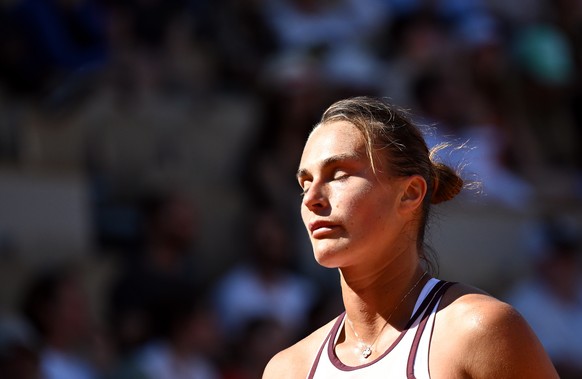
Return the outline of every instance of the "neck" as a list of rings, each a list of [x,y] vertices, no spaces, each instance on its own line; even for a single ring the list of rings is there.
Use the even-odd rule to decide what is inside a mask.
[[[427,279],[426,274],[419,283],[424,271],[416,254],[405,253],[399,256],[394,260],[363,275],[359,275],[360,270],[353,268],[347,268],[341,269],[341,283],[343,300],[347,315],[362,340],[371,342],[385,326],[391,325],[396,328],[404,326],[408,320],[413,307],[416,301],[417,296]]]

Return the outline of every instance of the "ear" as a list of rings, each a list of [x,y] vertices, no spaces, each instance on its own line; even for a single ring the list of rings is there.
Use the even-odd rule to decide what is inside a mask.
[[[400,200],[399,209],[403,212],[407,213],[415,211],[421,207],[427,191],[427,184],[424,178],[418,175],[413,175],[413,176],[406,178],[402,185],[402,194]]]

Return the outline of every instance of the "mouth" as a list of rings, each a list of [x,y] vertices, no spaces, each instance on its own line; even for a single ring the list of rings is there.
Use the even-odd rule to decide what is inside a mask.
[[[331,222],[323,221],[316,221],[309,224],[309,230],[312,237],[317,239],[319,238],[323,238],[334,232],[340,226]]]

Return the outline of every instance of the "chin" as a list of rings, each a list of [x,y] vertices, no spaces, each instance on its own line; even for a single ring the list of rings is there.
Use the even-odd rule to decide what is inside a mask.
[[[327,268],[337,268],[341,266],[340,259],[341,252],[335,249],[325,248],[318,246],[313,246],[314,257],[317,263],[321,266]]]
[[[338,268],[341,266],[332,260],[334,259],[328,259],[318,258],[316,255],[316,262],[321,266],[325,268],[334,269]]]

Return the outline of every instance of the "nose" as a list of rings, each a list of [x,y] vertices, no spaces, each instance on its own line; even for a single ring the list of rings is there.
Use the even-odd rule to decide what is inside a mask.
[[[325,186],[314,181],[306,191],[305,191],[303,199],[303,204],[308,210],[314,211],[322,209],[328,206],[328,197],[326,192]]]

